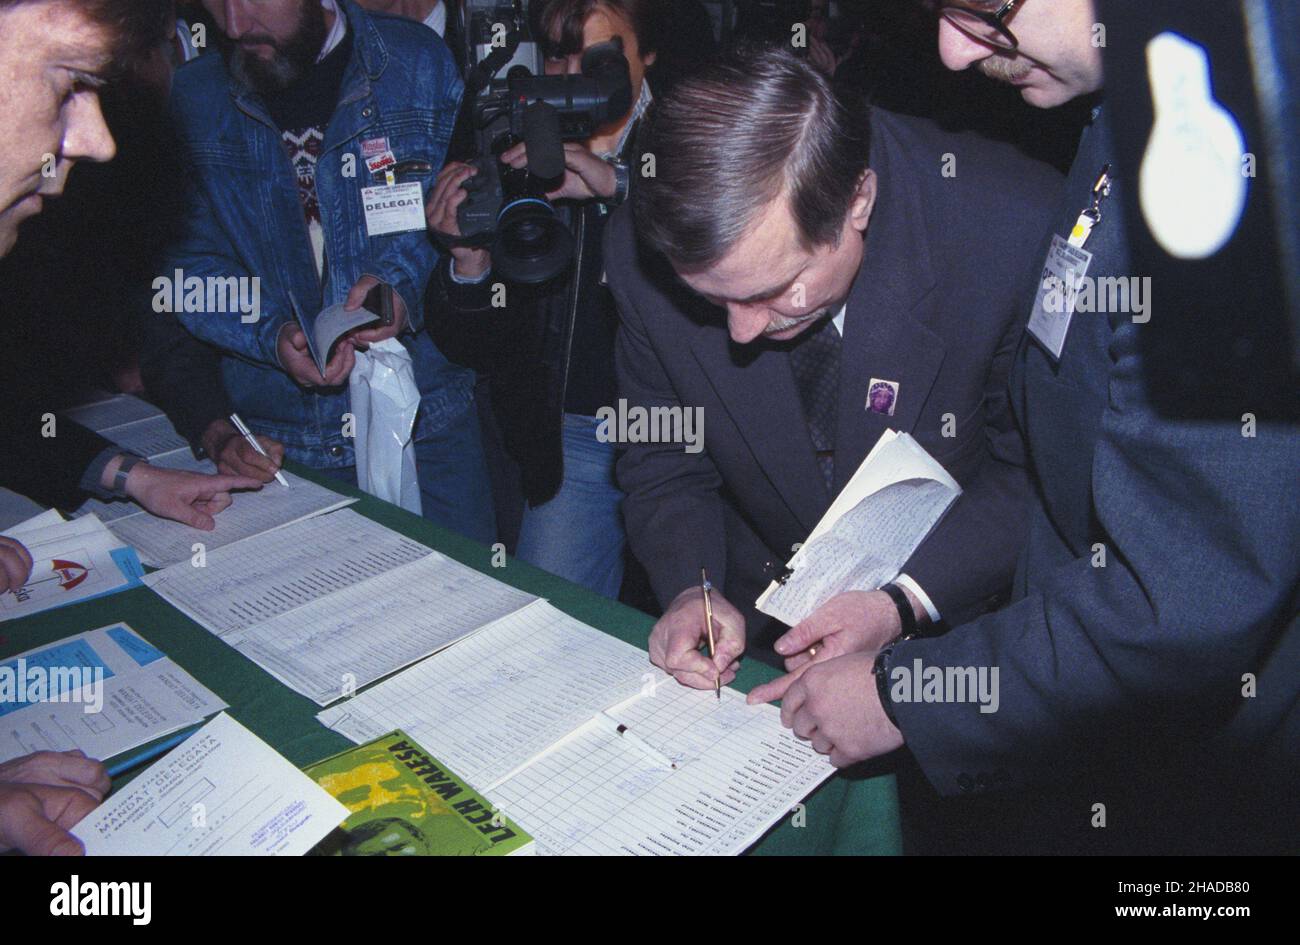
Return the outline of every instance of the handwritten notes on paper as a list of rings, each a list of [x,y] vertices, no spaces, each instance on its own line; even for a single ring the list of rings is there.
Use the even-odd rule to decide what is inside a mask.
[[[962,492],[957,482],[909,434],[886,431],[807,539],[787,564],[788,575],[780,581],[773,581],[755,603],[759,610],[793,627],[833,596],[852,590],[874,590],[893,579]]]

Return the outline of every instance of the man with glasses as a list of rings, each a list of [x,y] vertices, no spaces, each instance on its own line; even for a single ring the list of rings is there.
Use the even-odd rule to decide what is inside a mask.
[[[938,3],[941,55],[951,68],[966,56],[973,57],[968,62],[988,77],[1017,87],[1026,102],[1040,108],[1052,108],[1081,96],[1097,92],[1101,84],[1101,48],[1092,43],[1094,18],[1091,3],[1086,0],[971,0],[967,2]],[[1028,46],[1022,47],[1019,33],[1029,38]]]
[[[867,656],[877,685],[863,686],[851,709],[826,698],[820,679],[838,660],[808,670],[785,694],[782,717],[802,736],[813,732],[847,764],[906,745],[937,792],[962,799],[935,808],[950,826],[941,848],[950,852],[1293,852],[1299,825],[1300,707],[1294,676],[1300,647],[1297,470],[1300,466],[1300,433],[1275,396],[1208,383],[1198,365],[1223,365],[1232,352],[1207,350],[1204,339],[1183,338],[1180,360],[1151,358],[1148,331],[1184,333],[1194,313],[1159,307],[1163,283],[1153,277],[1146,313],[1053,309],[1046,301],[1061,280],[1134,278],[1122,194],[1126,187],[1099,94],[1052,227],[1039,290],[1010,380],[1012,404],[1025,437],[1035,496],[1011,605],[937,638],[901,640]],[[1045,108],[1103,91],[1103,65],[1091,0],[969,2],[939,5],[939,49],[949,69],[970,68],[1018,87],[1027,102]],[[905,680],[919,669],[947,679],[962,668],[999,671],[998,709],[987,713],[960,702],[916,700]],[[1246,339],[1256,312],[1222,312]],[[1246,413],[1259,425],[1243,436]]]

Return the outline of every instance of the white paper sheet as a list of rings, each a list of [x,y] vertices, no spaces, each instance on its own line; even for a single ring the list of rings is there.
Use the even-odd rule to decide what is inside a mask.
[[[318,714],[322,722],[359,743],[399,727],[484,793],[537,839],[539,853],[632,853],[733,854],[742,852],[834,770],[828,761],[782,727],[774,706],[747,706],[741,694],[725,688],[720,702],[713,692],[690,691],[648,664],[645,652],[587,626],[538,601],[347,702]],[[619,735],[610,722],[624,723],[640,742]]]
[[[104,519],[112,532],[124,542],[135,547],[145,565],[161,568],[193,558],[195,545],[202,545],[205,554],[243,539],[352,504],[356,501],[285,471],[290,487],[285,487],[274,481],[263,486],[262,490],[237,492],[232,495],[232,504],[215,517],[216,527],[211,531],[205,531],[151,515],[131,502],[103,503],[91,499],[78,510],[77,515],[94,513]],[[205,473],[215,473],[214,463],[194,459],[189,449],[168,453],[151,460],[154,465]]]
[[[33,564],[30,576],[22,586],[0,593],[0,622],[85,600],[139,585],[143,570],[134,550],[125,546],[93,515],[65,522],[57,511],[51,510],[4,533],[21,541],[32,556]]]
[[[107,759],[199,722],[227,705],[126,624],[115,624],[66,638],[56,643],[34,649],[0,663],[0,762],[41,750],[64,751],[78,748],[92,758]]]
[[[670,768],[626,741],[597,719],[500,785],[485,792],[501,811],[534,836],[542,855],[737,855],[750,846],[834,771],[830,762],[780,724],[779,710],[770,705],[748,706],[742,693],[724,688],[720,702],[713,692],[688,689],[667,678],[649,693],[607,712],[644,743],[677,765]]]
[[[286,472],[289,488],[273,481],[260,490],[234,493],[232,505],[217,515],[214,531],[204,531],[153,516],[131,501],[89,499],[74,513],[77,518],[94,513],[123,543],[134,546],[144,564],[159,568],[190,559],[201,544],[205,553],[300,520],[350,505],[356,501]],[[187,443],[174,429],[167,417],[155,406],[131,395],[116,395],[64,411],[64,416],[86,426],[118,445],[146,457],[155,466],[207,474],[216,473],[215,463],[195,458]]]
[[[163,415],[163,411],[149,402],[128,394],[109,395],[62,412],[64,416],[93,431],[100,432],[116,426]]]
[[[155,458],[177,450],[188,450],[188,443],[174,428],[166,416],[162,414],[95,431],[100,435],[126,450],[151,460]]]
[[[121,394],[89,403],[64,411],[63,416],[95,432],[122,448],[151,460],[172,451],[189,448],[187,442],[175,430],[170,421],[158,407],[132,395]]]
[[[759,610],[793,627],[834,595],[854,590],[874,590],[897,577],[904,564],[961,494],[960,485],[909,434],[886,430],[810,535],[786,566],[792,572],[783,584],[773,581],[755,603]]]
[[[189,559],[146,576],[143,583],[210,631],[224,638],[325,596],[353,587],[392,569],[434,554],[432,549],[347,509],[301,521],[209,552],[204,567],[195,567]]]
[[[433,658],[421,662],[355,698],[317,715],[322,723],[361,744],[399,727],[470,783],[482,787],[493,784],[587,721],[598,711],[623,700],[663,675],[648,662],[645,652],[584,624],[540,600],[498,621]]]
[[[87,855],[303,855],[349,816],[345,807],[236,720],[223,713],[99,806],[71,831],[85,845]]]
[[[50,509],[42,510],[38,508],[33,515],[4,528],[0,534],[21,540],[26,536],[37,531],[66,522],[68,520],[56,509]]]
[[[363,583],[311,601],[267,621],[226,635],[226,641],[289,687],[325,706],[473,633],[481,627],[532,602],[536,598],[434,552],[424,558],[370,578]]]
[[[22,495],[5,488],[0,487],[0,530],[8,530],[34,516],[38,516],[44,509],[41,505]]]

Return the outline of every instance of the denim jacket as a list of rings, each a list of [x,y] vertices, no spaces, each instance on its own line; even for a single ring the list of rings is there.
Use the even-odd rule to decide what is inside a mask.
[[[207,54],[179,69],[175,79],[170,111],[180,140],[179,164],[188,189],[181,230],[166,256],[163,275],[212,279],[260,277],[258,319],[247,324],[239,311],[184,311],[177,313],[189,332],[221,349],[223,377],[234,407],[255,430],[283,441],[288,457],[321,469],[355,465],[352,439],[343,435],[351,401],[346,386],[325,390],[300,388],[279,365],[276,337],[297,312],[306,317],[343,300],[361,276],[370,273],[393,287],[405,303],[408,325],[400,340],[411,353],[421,403],[414,439],[431,437],[463,414],[472,402],[474,374],[444,358],[424,329],[422,300],[438,254],[424,231],[369,237],[360,192],[373,184],[361,143],[384,137],[398,162],[423,162],[423,166],[401,172],[398,182],[419,181],[428,200],[436,172],[441,168],[464,88],[449,52],[428,27],[402,18],[367,13],[350,0],[338,0],[352,36],[352,53],[344,75],[339,102],[327,128],[316,170],[327,270],[324,286],[318,276],[294,169],[261,97],[229,75],[222,55]]]

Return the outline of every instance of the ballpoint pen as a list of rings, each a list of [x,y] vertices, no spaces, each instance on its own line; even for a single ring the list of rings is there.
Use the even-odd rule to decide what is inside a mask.
[[[616,734],[620,736],[623,741],[633,746],[651,760],[666,769],[675,770],[679,767],[676,762],[647,743],[629,729],[629,727],[603,711],[601,716],[613,729]]]
[[[156,759],[166,753],[186,740],[197,731],[199,726],[190,726],[154,745],[144,752],[122,759],[106,767],[109,778],[115,778],[139,766]]]
[[[711,604],[711,584],[707,577],[706,570],[702,567],[701,574],[704,607],[709,653],[711,659],[716,658],[716,648],[713,624],[713,614]],[[718,700],[720,700],[720,672],[715,677],[715,693]]]
[[[232,413],[229,418],[238,431],[259,454],[269,459],[269,456],[254,436],[251,431],[237,414]],[[278,469],[275,473],[276,480],[286,487],[290,484]]]

